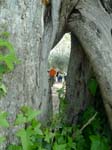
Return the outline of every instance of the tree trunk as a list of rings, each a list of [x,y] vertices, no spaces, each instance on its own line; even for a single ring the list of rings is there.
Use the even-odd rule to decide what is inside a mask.
[[[0,32],[6,32],[6,31],[10,33],[10,40],[13,45],[14,45],[16,52],[17,56],[20,60],[20,64],[16,66],[15,70],[11,73],[8,73],[4,78],[4,82],[8,90],[6,97],[3,97],[0,101],[0,109],[1,109],[8,112],[9,114],[9,120],[12,127],[12,124],[20,107],[24,105],[27,105],[40,110],[42,111],[41,120],[44,120],[44,124],[46,123],[50,116],[50,112],[52,111],[51,102],[52,102],[49,98],[48,82],[47,61],[49,53],[48,54],[48,49],[44,47],[46,45],[44,44],[42,45],[43,40],[42,35],[43,34],[42,21],[43,8],[42,3],[38,0],[2,0],[4,1],[0,1]],[[15,132],[15,128],[11,127],[6,131],[5,129],[2,133],[0,129],[1,134],[3,134],[7,135],[7,143],[14,143],[15,141],[13,138],[13,133]],[[4,148],[2,146],[0,149],[5,149],[5,145]]]
[[[71,52],[69,64],[68,69],[66,85],[67,86],[66,89],[67,93],[66,94],[66,100],[68,101],[67,114],[66,122],[70,124],[77,123],[79,113],[83,111],[90,102],[91,96],[88,90],[88,86],[87,88],[88,82],[89,80],[92,75],[92,70],[88,60],[84,52],[82,47],[81,47],[80,43],[76,37],[72,33],[71,40]]]
[[[111,42],[112,34],[112,2],[109,0],[85,0],[87,1],[81,0],[68,0],[64,1],[60,0],[54,1],[56,0],[52,0],[51,5],[46,7],[45,15],[44,20],[46,26],[47,32],[45,33],[49,35],[49,31],[51,32],[51,39],[50,37],[52,44],[49,46],[55,45],[60,39],[65,32],[71,32],[75,35],[76,35],[82,46],[84,51],[87,56],[90,63],[94,71],[101,90],[101,92],[105,108],[106,108],[108,118],[110,123],[111,128],[112,130],[112,76],[112,46]],[[48,17],[48,13],[50,9],[50,17]]]
[[[84,54],[80,54],[85,58],[85,54],[86,54],[92,66],[100,86],[104,103],[106,109],[110,124],[112,130],[112,66],[112,46],[111,42],[112,34],[112,4],[111,0],[71,0],[61,1],[63,0],[53,0],[48,6],[44,6],[44,12],[42,11],[43,6],[39,0],[30,1],[32,0],[5,0],[0,2],[0,32],[9,31],[11,34],[10,39],[15,47],[17,54],[21,61],[21,64],[17,66],[13,73],[11,73],[5,76],[4,81],[8,88],[8,95],[0,101],[0,107],[10,113],[10,123],[15,117],[19,107],[23,105],[29,105],[44,111],[41,117],[48,118],[49,114],[48,112],[51,108],[48,91],[47,61],[50,49],[57,44],[65,32],[71,32],[76,35],[84,51]],[[13,129],[10,129],[8,133],[9,137],[8,142],[12,141],[12,133]],[[79,62],[75,68],[79,67],[80,59]],[[43,23],[41,16],[44,15]],[[82,53],[82,50],[79,52]]]
[[[78,13],[74,13],[71,15],[71,19],[69,21],[69,26],[72,32],[77,36],[81,43],[87,56],[88,56],[90,62],[92,66],[94,71],[101,90],[102,95],[104,104],[108,117],[110,124],[111,130],[112,128],[112,80],[112,51],[111,32],[112,20],[111,15],[108,14],[103,8],[100,2],[96,0],[97,1],[88,1],[84,2],[80,1],[80,2],[76,9],[78,10]]]

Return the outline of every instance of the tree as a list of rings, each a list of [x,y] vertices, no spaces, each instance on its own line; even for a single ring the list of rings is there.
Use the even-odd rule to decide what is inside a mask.
[[[50,116],[49,117],[50,112],[52,113],[51,101],[49,97],[48,83],[47,62],[46,64],[48,57],[49,53],[48,52],[45,44],[42,45],[42,35],[43,33],[41,17],[42,17],[42,13],[43,9],[42,4],[39,0],[31,1],[33,0],[27,0],[27,2],[24,0],[17,0],[13,1],[7,0],[2,0],[4,1],[0,1],[0,31],[1,33],[5,32],[9,32],[10,34],[10,40],[14,47],[16,51],[17,56],[21,63],[17,65],[15,69],[12,73],[8,73],[4,78],[4,82],[7,88],[7,95],[0,100],[0,110],[8,111],[9,115],[9,120],[12,126],[12,122],[15,118],[17,113],[18,113],[20,107],[24,105],[27,105],[40,110],[42,111],[41,120],[44,120],[44,124],[46,123]],[[11,127],[7,130],[2,133],[2,131],[0,134],[4,134],[7,135],[7,143],[14,142],[16,141],[13,138],[13,134],[16,130],[12,127]],[[1,147],[0,149],[6,149],[2,147]]]
[[[0,29],[2,32],[7,30],[11,35],[10,39],[14,45],[14,46],[21,61],[21,64],[17,66],[14,72],[6,76],[4,80],[9,90],[7,96],[0,101],[0,107],[6,111],[10,112],[10,123],[15,117],[19,106],[24,105],[29,105],[37,108],[43,110],[43,117],[47,119],[49,116],[49,110],[51,110],[51,102],[49,98],[48,90],[47,65],[47,61],[50,50],[59,42],[63,35],[67,32],[72,32],[72,36],[79,42],[82,49],[79,53],[75,53],[76,58],[81,61],[81,57],[85,60],[85,64],[83,69],[79,69],[79,74],[83,70],[86,77],[89,71],[88,64],[92,64],[91,65],[98,81],[103,99],[104,104],[110,124],[111,130],[112,128],[112,74],[112,46],[111,42],[112,34],[112,14],[112,4],[111,0],[70,0],[63,1],[61,0],[53,0],[45,6],[38,0],[33,1],[29,0],[28,1],[22,0],[16,1],[5,0],[0,2],[0,16],[1,20],[0,25]],[[12,130],[14,129],[10,129],[8,133],[8,142],[13,141]],[[75,68],[79,67],[79,63],[75,64]],[[73,75],[71,69],[69,71],[71,75]],[[74,59],[72,55],[70,59]],[[70,95],[67,90],[68,97]],[[85,95],[84,91],[81,95]],[[42,14],[44,19],[42,20]],[[78,89],[76,89],[78,94]],[[80,108],[77,110],[80,111]],[[83,67],[83,61],[82,64]]]
[[[112,25],[112,2],[109,0],[86,0],[88,1],[80,0],[75,0],[69,1],[71,0],[61,1],[62,0],[57,1],[53,0],[49,6],[46,6],[44,16],[44,29],[45,27],[44,37],[47,41],[51,41],[49,43],[50,48],[51,48],[60,40],[64,33],[68,32],[72,32],[72,35],[75,35],[80,43],[84,53],[82,54],[80,53],[84,58],[87,57],[93,69],[95,75],[100,87],[102,98],[103,96],[103,101],[107,114],[110,124],[111,130],[112,128],[112,96],[111,92],[112,88],[112,58],[111,60],[112,54],[112,43],[111,45],[112,31],[111,27]],[[76,57],[80,59],[80,55],[76,52]],[[82,71],[79,68],[79,72]],[[73,57],[72,55],[71,58]],[[86,74],[85,70],[84,71]]]

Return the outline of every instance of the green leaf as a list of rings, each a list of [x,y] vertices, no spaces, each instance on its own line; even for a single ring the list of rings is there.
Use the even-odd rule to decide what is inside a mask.
[[[60,145],[55,142],[53,146],[53,150],[66,150],[66,148],[67,144],[60,144]]]
[[[21,146],[14,145],[10,145],[8,148],[8,150],[23,150]]]
[[[7,67],[3,64],[0,64],[0,74],[2,74],[6,72],[7,71]]]
[[[101,137],[97,135],[92,135],[91,137],[90,135],[91,145],[91,150],[109,150],[109,146],[106,139],[103,137]]]
[[[6,88],[4,84],[0,84],[0,90],[2,90],[5,95],[7,92]]]
[[[86,141],[84,137],[81,133],[79,129],[76,129],[75,133],[75,137],[76,147],[77,150],[86,150],[87,145]]]
[[[13,70],[14,69],[14,65],[13,62],[14,64],[13,60],[13,56],[9,55],[5,57],[4,60],[9,70]]]
[[[27,119],[26,122],[30,122],[31,121],[40,114],[40,111],[34,110],[31,108],[26,106],[22,106],[24,107],[21,107],[21,110],[24,115],[26,118]]]
[[[47,150],[41,147],[39,147],[39,150]]]
[[[35,127],[34,132],[39,135],[43,135],[43,133],[41,129],[40,130],[41,124],[39,124]]]
[[[50,142],[54,137],[55,134],[49,131],[48,128],[47,128],[45,132],[45,136],[44,140],[49,143],[50,143]]]
[[[20,109],[23,114],[27,114],[29,107],[27,106],[22,106]]]
[[[97,81],[94,79],[90,79],[88,83],[88,88],[91,94],[94,96],[96,95],[96,93],[98,85]]]
[[[5,47],[12,53],[14,53],[14,49],[11,43],[5,40],[1,39],[0,40],[0,47]]]
[[[57,138],[57,140],[58,144],[62,144],[66,142],[65,137],[61,135],[59,135],[61,136]]]
[[[88,106],[82,115],[82,123],[85,124],[96,112],[94,108],[95,107],[89,106]]]
[[[24,129],[22,129],[18,131],[16,135],[19,137],[20,137],[23,149],[24,150],[31,150],[30,147],[31,147],[31,143],[28,135],[27,136],[27,131]]]
[[[73,142],[73,138],[72,137],[68,137],[68,141],[67,146],[70,150],[71,148],[75,150],[76,150],[76,144],[77,143]]]
[[[7,120],[6,121],[7,113],[5,112],[1,112],[0,115],[0,126],[5,127],[9,127],[9,124]]]
[[[41,112],[36,110],[30,109],[28,109],[27,116],[27,122],[29,122],[39,115],[40,113]]]
[[[5,137],[0,137],[0,144],[4,142],[6,139]]]
[[[11,43],[5,40],[1,39],[0,40],[0,47],[6,47],[9,51],[9,53],[4,56],[5,55],[0,55],[0,62],[5,62],[9,70],[13,70],[14,66],[14,63],[17,63],[18,61],[17,57],[15,56],[15,52],[13,47]]]
[[[15,125],[18,125],[26,123],[26,117],[23,116],[23,114],[18,114],[15,121]]]

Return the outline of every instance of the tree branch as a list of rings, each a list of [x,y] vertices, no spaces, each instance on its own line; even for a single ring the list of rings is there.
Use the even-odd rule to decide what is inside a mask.
[[[95,118],[97,115],[97,111],[88,121],[86,124],[84,124],[80,130],[81,133],[90,123],[91,125],[91,123]]]

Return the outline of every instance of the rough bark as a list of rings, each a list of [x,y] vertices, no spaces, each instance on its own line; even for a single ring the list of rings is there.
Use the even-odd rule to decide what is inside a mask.
[[[84,48],[86,55],[88,56],[92,66],[96,75],[96,77],[99,83],[103,99],[104,105],[106,109],[111,128],[112,128],[112,117],[111,119],[112,113],[112,67],[112,54],[111,31],[112,21],[111,14],[108,14],[103,8],[100,2],[96,0],[97,1],[85,1],[87,2],[80,1],[80,3],[77,8],[79,11],[79,13],[77,14],[72,14],[71,18],[69,21],[69,25],[72,32],[74,32],[74,34],[76,34]]]
[[[111,128],[112,128],[112,97],[112,68],[111,70],[112,62],[112,46],[111,42],[112,34],[112,2],[109,0],[85,0],[87,1],[81,0],[65,0],[67,1],[56,0],[58,1],[52,0],[51,7],[51,18],[49,22],[47,19],[46,26],[50,29],[52,26],[52,40],[51,40],[54,46],[57,42],[58,42],[63,34],[68,31],[73,32],[75,36],[76,35],[84,49],[85,53],[89,59],[94,71],[100,87],[103,99],[104,104],[106,109],[110,124]]]
[[[21,64],[17,66],[14,72],[7,75],[4,79],[4,81],[7,85],[9,89],[6,98],[0,101],[0,107],[5,110],[9,112],[12,117],[10,117],[10,123],[14,119],[20,105],[29,105],[44,110],[43,115],[40,117],[48,118],[48,109],[50,109],[49,105],[48,94],[47,65],[47,61],[50,49],[59,41],[65,32],[73,32],[73,34],[77,36],[93,68],[100,86],[104,103],[110,123],[112,129],[112,69],[112,46],[111,42],[112,34],[112,4],[111,0],[71,0],[61,1],[63,0],[52,0],[51,4],[45,7],[43,12],[44,16],[43,24],[41,24],[42,6],[39,0],[30,1],[32,0],[5,0],[0,2],[0,31],[8,31],[12,34],[10,39],[14,45],[18,55],[21,61]],[[11,130],[9,130],[9,137],[8,141],[12,140]]]
[[[88,90],[88,82],[91,76],[92,76],[92,72],[91,65],[90,65],[87,57],[84,52],[84,51],[77,38],[72,33],[71,42],[71,51],[69,64],[68,69],[66,85],[66,91],[67,91],[66,95],[66,99],[68,102],[68,106],[66,111],[67,111],[65,118],[67,123],[71,124],[75,123],[76,125],[78,118],[78,116],[80,112],[84,111],[84,110],[89,103],[90,105],[91,96]]]
[[[16,116],[20,107],[24,105],[27,105],[37,109],[42,110],[41,120],[44,120],[44,124],[46,123],[49,117],[49,115],[52,109],[51,104],[51,100],[49,99],[47,67],[47,61],[48,53],[46,48],[42,46],[42,40],[43,42],[42,36],[43,32],[42,25],[42,17],[43,7],[41,1],[37,0],[2,0],[4,1],[0,1],[0,32],[6,32],[6,31],[10,33],[10,40],[13,45],[14,45],[16,52],[17,56],[20,60],[20,64],[16,66],[15,70],[11,73],[7,74],[4,78],[4,83],[5,83],[8,90],[7,96],[2,98],[0,101],[0,109],[1,109],[8,112],[9,114],[9,119],[10,123],[12,123]],[[7,130],[8,131],[1,132],[1,130],[0,129],[0,133],[3,134],[7,135],[7,143],[14,142],[16,141],[13,138],[13,134],[16,130],[12,127]],[[0,147],[1,150],[5,149],[5,147]]]

